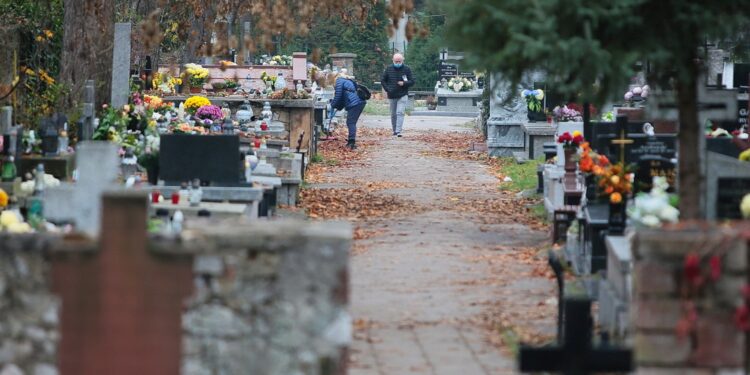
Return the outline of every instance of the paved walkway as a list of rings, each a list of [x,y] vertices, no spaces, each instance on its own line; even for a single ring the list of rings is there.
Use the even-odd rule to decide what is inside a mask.
[[[424,117],[407,119],[403,139],[384,136],[370,137],[378,143],[368,151],[367,167],[335,169],[329,176],[339,187],[343,184],[389,183],[390,187],[376,193],[396,196],[412,205],[413,211],[386,218],[374,217],[354,222],[367,235],[356,241],[351,265],[352,311],[355,321],[355,340],[352,347],[350,375],[391,374],[502,374],[514,372],[516,359],[487,342],[488,334],[481,320],[507,298],[518,299],[512,306],[533,305],[545,300],[554,290],[548,279],[504,280],[501,271],[509,267],[519,270],[531,265],[505,263],[492,257],[508,254],[517,248],[539,245],[545,241],[546,234],[513,222],[481,221],[480,213],[455,206],[459,202],[474,202],[489,198],[513,200],[515,195],[500,192],[497,188],[497,180],[484,163],[471,160],[454,160],[431,155],[434,145],[417,139],[432,132],[473,131],[465,124],[472,119]],[[359,121],[366,127],[391,127],[386,117],[365,117]]]

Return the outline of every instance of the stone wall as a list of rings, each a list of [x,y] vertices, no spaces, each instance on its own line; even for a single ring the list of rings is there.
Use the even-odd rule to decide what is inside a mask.
[[[302,226],[298,223],[268,223],[239,232],[232,228],[219,229],[190,238],[185,246],[198,252],[194,265],[196,291],[183,318],[183,375],[212,374],[341,374],[345,372],[346,349],[351,336],[351,319],[346,309],[348,302],[348,252],[350,245],[351,230],[348,225],[326,224]]]
[[[45,257],[46,251],[50,243],[50,238],[25,235],[11,236],[0,234],[0,374],[15,374],[22,373],[40,375],[51,375],[57,373],[55,366],[57,353],[57,347],[60,337],[58,329],[60,300],[50,292],[48,281],[50,272],[50,266]]]
[[[186,255],[193,258],[194,293],[185,303],[182,318],[182,374],[287,374],[321,375],[346,373],[347,346],[351,339],[351,319],[348,313],[348,256],[351,243],[351,229],[349,224],[285,222],[280,221],[249,224],[242,222],[223,222],[220,226],[202,222],[192,229],[188,227],[178,239],[150,238],[147,245],[150,255],[166,265],[184,260]],[[76,284],[50,285],[53,280],[61,280],[58,262],[74,262],[78,259],[93,261],[101,256],[93,242],[50,236],[0,234],[0,373],[46,375],[58,374],[58,364],[67,362],[65,346],[66,329],[95,321],[112,321],[113,317],[85,317],[70,325],[60,325],[60,316],[65,316],[66,300],[50,292]],[[121,316],[134,312],[125,309],[100,313]],[[142,330],[152,326],[149,317],[142,315]],[[69,295],[70,291],[62,289],[58,295]],[[105,295],[117,294],[102,290]]]
[[[673,374],[680,373],[723,374],[746,373],[747,359],[747,336],[734,321],[737,309],[744,304],[743,289],[748,280],[748,260],[747,241],[740,228],[714,225],[684,225],[681,229],[639,230],[634,240],[633,303],[631,310],[634,334],[633,341],[639,373],[650,374]]]

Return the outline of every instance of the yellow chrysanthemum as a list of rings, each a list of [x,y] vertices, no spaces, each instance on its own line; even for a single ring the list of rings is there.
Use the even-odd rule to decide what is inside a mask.
[[[739,160],[746,161],[750,161],[750,149],[747,149],[739,154]]]
[[[184,106],[187,110],[194,113],[199,108],[203,106],[211,105],[211,102],[207,98],[200,96],[192,96],[185,101]]]

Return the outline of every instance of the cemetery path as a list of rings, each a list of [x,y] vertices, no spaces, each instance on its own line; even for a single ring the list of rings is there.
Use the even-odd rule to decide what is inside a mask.
[[[498,173],[488,161],[466,152],[472,141],[479,141],[465,118],[409,117],[406,121],[404,138],[391,138],[389,118],[363,115],[358,142],[361,148],[355,153],[344,151],[336,140],[322,146],[323,161],[311,166],[311,186],[303,191],[302,200],[311,217],[346,218],[355,224],[355,240],[350,272],[352,292],[351,298],[355,340],[352,346],[350,369],[352,375],[389,374],[503,374],[516,372],[512,350],[519,340],[537,342],[554,335],[556,314],[555,285],[550,279],[542,249],[548,238],[524,207],[531,202],[498,189]]]

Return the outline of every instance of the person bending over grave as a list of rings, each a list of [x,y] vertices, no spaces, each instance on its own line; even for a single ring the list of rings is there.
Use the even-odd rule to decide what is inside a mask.
[[[357,122],[366,104],[366,100],[360,98],[357,92],[357,85],[353,78],[343,73],[339,73],[335,81],[335,95],[331,103],[332,108],[337,110],[346,109],[347,115],[348,140],[346,146],[352,150],[356,150],[356,140]],[[333,110],[331,115],[334,115]]]
[[[408,95],[409,87],[413,86],[414,82],[410,68],[404,64],[404,58],[402,54],[398,53],[393,55],[393,64],[387,67],[383,73],[381,79],[381,83],[388,96],[390,104],[391,121],[393,132],[393,136],[401,137],[406,107],[408,103]]]

